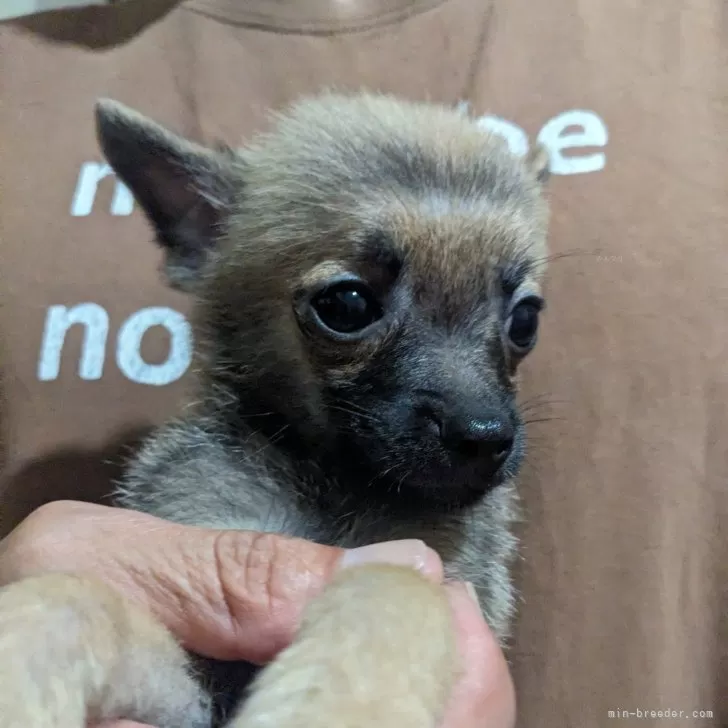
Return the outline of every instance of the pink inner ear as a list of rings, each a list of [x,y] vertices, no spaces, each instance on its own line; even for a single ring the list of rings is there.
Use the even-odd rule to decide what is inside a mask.
[[[167,131],[158,125],[134,113],[115,106],[99,113],[99,138],[107,159],[119,178],[131,191],[154,231],[157,242],[165,251],[165,268],[169,282],[175,287],[188,290],[197,279],[219,237],[221,223],[234,189],[233,158],[229,151],[215,152],[187,141]]]
[[[229,171],[224,162],[229,162],[229,153],[217,153],[182,138],[153,121],[116,102],[104,101],[98,104],[96,110],[98,138],[108,162],[135,197],[158,233],[167,234],[195,209],[207,207],[211,213],[215,207],[221,207]],[[201,229],[211,227],[210,214],[206,213],[199,217],[196,212],[187,222]]]

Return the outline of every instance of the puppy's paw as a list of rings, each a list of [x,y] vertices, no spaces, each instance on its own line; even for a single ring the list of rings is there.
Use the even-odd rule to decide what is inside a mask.
[[[0,589],[0,728],[84,728],[89,723],[120,718],[136,720],[163,728],[208,728],[210,724],[209,700],[190,674],[186,656],[169,633],[148,614],[124,600],[104,584],[86,578],[61,574],[51,574],[19,581]]]
[[[307,608],[302,626],[294,642],[266,668],[252,686],[252,693],[230,728],[436,728],[441,718],[458,672],[455,630],[449,605],[443,587],[432,583],[412,569],[396,566],[372,565],[354,568],[343,573]]]

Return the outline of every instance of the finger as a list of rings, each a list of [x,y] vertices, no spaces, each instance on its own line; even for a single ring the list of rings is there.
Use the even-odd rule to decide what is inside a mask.
[[[515,690],[506,659],[493,633],[488,629],[476,600],[470,594],[464,584],[458,583],[446,586],[453,611],[459,648],[464,664],[464,671],[453,692],[441,728],[512,728],[515,724],[516,709]]]
[[[352,565],[374,561],[411,565],[436,580],[442,579],[442,565],[438,556],[419,541],[398,541],[350,551],[277,535],[242,531],[221,531],[178,525],[138,512],[82,503],[62,502],[42,507],[0,545],[0,584],[34,573],[53,571],[71,571],[99,576],[127,597],[150,609],[188,648],[203,655],[226,660],[241,659],[264,664],[290,642],[300,622],[303,608],[325,585],[337,570]]]

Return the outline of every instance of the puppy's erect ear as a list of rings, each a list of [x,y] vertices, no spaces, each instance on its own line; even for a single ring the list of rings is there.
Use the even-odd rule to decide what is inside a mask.
[[[167,276],[171,285],[184,290],[191,290],[216,243],[233,198],[236,187],[242,184],[241,164],[232,151],[214,151],[175,135],[156,123],[119,103],[105,99],[97,102],[95,109],[97,135],[103,153],[120,180],[129,188],[155,230],[157,240],[165,251]]]
[[[550,165],[550,154],[547,148],[542,144],[537,142],[533,145],[524,158],[524,162],[527,168],[539,183],[543,185],[547,183],[551,176]]]

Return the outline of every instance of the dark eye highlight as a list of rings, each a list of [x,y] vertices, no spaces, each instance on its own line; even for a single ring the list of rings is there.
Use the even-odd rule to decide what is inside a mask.
[[[351,334],[359,332],[379,320],[383,315],[382,307],[369,287],[358,281],[344,281],[325,288],[311,300],[311,305],[323,325],[334,332],[342,334]]]
[[[506,332],[512,346],[517,352],[522,354],[531,350],[535,344],[537,336],[539,321],[539,315],[543,307],[543,302],[539,297],[531,296],[518,302],[513,308],[506,324]]]

